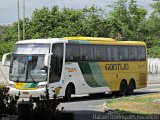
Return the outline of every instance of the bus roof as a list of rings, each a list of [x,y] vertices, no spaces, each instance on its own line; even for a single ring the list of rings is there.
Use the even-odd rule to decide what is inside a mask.
[[[146,46],[145,42],[141,41],[118,41],[114,39],[110,38],[106,38],[94,37],[66,37],[63,39],[70,41],[72,41],[74,44],[77,40],[78,43],[80,43],[79,41],[83,41],[81,43],[85,43],[83,42],[86,41],[92,44],[113,44],[128,45],[142,45]]]
[[[79,40],[92,41],[105,41],[110,42],[117,41],[111,38],[107,38],[95,37],[66,37],[63,39],[70,40]]]
[[[61,38],[49,38],[45,39],[35,39],[25,40],[19,41],[15,44],[26,44],[35,43],[39,43],[42,44],[40,43],[45,44],[60,43],[66,43],[67,41]]]
[[[43,39],[39,39],[25,40],[19,41],[15,44],[25,44],[36,43],[45,44],[60,43],[71,43],[86,44],[112,44],[117,45],[115,44],[124,45],[142,45],[146,46],[145,42],[141,41],[118,41],[114,39],[110,38],[106,38],[94,37],[67,37],[63,38],[53,38]]]

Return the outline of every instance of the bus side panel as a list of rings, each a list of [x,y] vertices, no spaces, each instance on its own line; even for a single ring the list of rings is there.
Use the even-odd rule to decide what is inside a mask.
[[[96,62],[83,62],[75,63],[77,62],[73,62],[71,63],[66,63],[65,72],[65,81],[69,81],[74,83],[76,87],[76,94],[92,93],[107,92],[111,90],[108,88],[108,84],[104,78],[103,77],[99,64]]]
[[[143,62],[99,62],[99,66],[101,67],[101,70],[103,74],[104,79],[107,81],[108,85],[112,92],[113,91],[119,91],[120,84],[122,80],[126,80],[128,86],[131,79],[134,79],[136,84],[136,88],[143,88],[147,86],[147,66],[146,61],[141,61]]]

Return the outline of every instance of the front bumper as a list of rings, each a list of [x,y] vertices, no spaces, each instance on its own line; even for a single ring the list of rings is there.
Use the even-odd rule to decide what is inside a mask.
[[[47,89],[43,88],[32,90],[21,90],[14,88],[10,88],[8,94],[14,96],[19,96],[21,98],[28,98],[32,96],[33,97],[40,97],[42,95],[47,95],[45,94],[46,90]]]

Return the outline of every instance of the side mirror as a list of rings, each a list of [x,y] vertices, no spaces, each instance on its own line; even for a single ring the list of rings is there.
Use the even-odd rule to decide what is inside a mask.
[[[7,53],[3,55],[2,60],[2,66],[8,66],[6,63],[7,56],[11,54],[12,53]]]
[[[49,62],[50,54],[46,54],[44,60],[44,66],[48,67],[49,66]]]

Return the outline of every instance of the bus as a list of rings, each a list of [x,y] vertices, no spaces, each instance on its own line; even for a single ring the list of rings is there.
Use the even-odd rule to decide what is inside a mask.
[[[73,94],[77,95],[84,94],[104,93],[107,92],[118,93],[121,95],[132,94],[135,89],[143,88],[147,86],[147,78],[148,70],[147,63],[146,44],[141,41],[118,41],[114,39],[110,38],[86,37],[67,37],[63,38],[59,38],[39,39],[19,41],[16,44],[13,52],[11,56],[9,75],[9,88],[10,86],[9,94],[15,95],[19,95],[21,97],[37,97],[41,95],[45,95],[46,87],[47,86],[51,99],[55,94],[59,97],[63,97],[68,101],[70,101]],[[3,55],[2,64],[5,65],[6,58],[9,54],[8,53]]]

